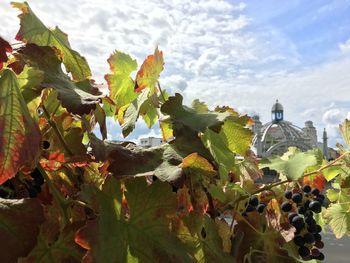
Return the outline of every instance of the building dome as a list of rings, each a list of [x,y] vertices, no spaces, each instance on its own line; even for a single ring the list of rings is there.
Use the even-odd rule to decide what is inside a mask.
[[[277,122],[271,122],[264,124],[259,132],[261,134],[258,136],[256,135],[253,140],[253,145],[257,147],[257,142],[260,138],[261,153],[262,157],[281,154],[287,151],[289,147],[293,146],[298,148],[302,150],[302,151],[306,151],[313,148],[309,136],[303,132],[304,131],[300,128],[287,121],[281,121]]]
[[[283,105],[276,100],[276,102],[272,107],[271,111],[272,117],[272,121],[262,125],[256,125],[252,128],[255,134],[253,141],[253,145],[257,152],[257,155],[261,157],[265,157],[273,155],[279,155],[287,151],[289,147],[293,146],[305,151],[313,148],[317,143],[317,139],[313,138],[313,134],[317,132],[312,130],[314,129],[312,122],[306,122],[306,127],[302,129],[288,121],[284,121]]]
[[[284,110],[282,104],[277,101],[279,100],[276,100],[276,102],[272,107],[271,111],[273,112],[278,111],[283,111]]]

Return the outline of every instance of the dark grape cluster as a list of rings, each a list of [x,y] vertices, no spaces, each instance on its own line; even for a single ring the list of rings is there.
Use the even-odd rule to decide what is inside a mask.
[[[321,226],[317,224],[314,218],[314,213],[320,213],[324,202],[325,196],[316,188],[312,188],[308,185],[304,185],[301,189],[285,190],[284,196],[286,200],[281,205],[281,210],[286,213],[288,213],[288,220],[296,229],[295,235],[293,240],[296,246],[298,246],[298,253],[303,260],[310,260],[314,259],[322,261],[325,257],[323,253],[319,250],[323,248],[324,244],[321,240],[322,238],[320,234],[322,230]]]
[[[2,198],[9,199],[29,197],[32,198],[36,197],[41,191],[41,186],[44,182],[44,178],[43,177],[38,169],[36,169],[29,175],[33,178],[31,179],[24,178],[20,179],[16,176],[15,178],[10,179],[3,183],[0,187],[0,197]]]
[[[243,216],[247,216],[247,213],[254,211],[256,211],[261,214],[264,212],[266,205],[265,203],[259,201],[259,199],[257,195],[252,195],[249,199],[247,203],[245,205],[245,210],[242,214]]]

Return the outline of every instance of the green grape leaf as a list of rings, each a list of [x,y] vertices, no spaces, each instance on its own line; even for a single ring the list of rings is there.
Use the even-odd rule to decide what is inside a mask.
[[[159,123],[162,134],[163,140],[164,142],[168,142],[172,139],[174,138],[172,126],[171,119],[169,118],[162,118]]]
[[[346,120],[341,124],[339,126],[341,134],[344,140],[344,141],[349,148],[350,146],[350,121],[348,119],[344,119]]]
[[[105,111],[103,109],[99,104],[97,104],[95,109],[94,114],[96,120],[99,125],[100,130],[102,137],[102,139],[107,139],[107,133],[106,116]]]
[[[153,94],[143,103],[141,108],[140,109],[140,114],[145,122],[148,128],[150,128],[157,122],[158,118],[159,99],[158,98],[156,94]]]
[[[39,46],[48,46],[56,48],[60,51],[60,55],[68,72],[71,72],[74,80],[81,81],[91,77],[91,72],[89,66],[85,58],[81,56],[78,52],[72,50],[68,41],[67,35],[57,27],[53,31],[45,26],[32,11],[27,2],[21,3],[16,2],[11,4],[22,12],[19,16],[20,20],[20,29],[16,36],[17,40],[38,45]]]
[[[36,244],[40,225],[44,220],[43,208],[41,202],[37,199],[13,199],[9,200],[0,198],[0,240],[1,244],[0,248],[1,262],[17,262],[17,258],[25,256],[31,251]]]
[[[261,168],[268,167],[282,174],[289,180],[297,180],[302,177],[306,169],[309,167],[317,164],[317,159],[314,151],[300,152],[293,147],[290,147],[288,152],[287,152],[281,157],[273,157],[262,161],[259,167]]]
[[[225,179],[230,171],[233,170],[235,162],[235,157],[231,150],[228,147],[223,137],[219,134],[215,132],[208,128],[204,133],[201,139],[206,148],[208,148],[211,154],[219,166],[219,171],[221,178]]]
[[[332,166],[327,168],[323,170],[322,169],[322,173],[327,181],[331,181],[334,178],[341,173],[341,167],[339,166]]]
[[[41,85],[44,79],[44,72],[36,68],[30,67],[26,66],[25,64],[23,71],[17,76],[18,82],[24,98],[27,103],[31,101],[37,97],[40,96],[42,90]]]
[[[38,242],[37,244],[26,258],[25,257],[26,262],[51,263],[60,263],[64,262],[75,263],[80,263],[84,255],[84,250],[80,246],[75,243],[75,235],[76,231],[82,227],[82,223],[75,223],[66,226],[61,232],[58,231],[50,225],[46,225],[46,228],[42,231],[38,237]]]
[[[228,112],[221,113],[217,112],[199,113],[195,109],[182,105],[183,98],[180,94],[176,93],[175,96],[171,96],[162,106],[161,109],[162,113],[166,114],[171,116],[174,121],[180,122],[196,131],[200,131],[204,132],[207,127],[217,126],[223,123],[225,119],[232,115]]]
[[[92,134],[89,135],[93,154],[99,162],[109,160],[110,165],[107,170],[117,177],[136,177],[150,175],[154,175],[163,181],[173,181],[179,178],[183,174],[180,165],[182,161],[182,157],[172,145],[162,145],[159,147],[153,147],[148,149],[132,144],[133,143],[126,144],[109,141],[102,141]]]
[[[38,127],[31,117],[26,104],[21,93],[16,76],[11,70],[5,69],[0,72],[0,154],[0,185],[13,176],[23,167],[33,167],[36,159],[40,152],[41,144],[41,135]]]
[[[185,225],[187,228],[187,233],[183,230],[181,234],[183,238],[191,241],[194,245],[194,254],[197,262],[203,263],[220,262],[237,262],[229,253],[224,252],[223,241],[222,237],[219,234],[219,226],[212,220],[206,215],[202,215],[192,212],[187,216],[183,218]]]
[[[324,214],[324,217],[326,221],[329,225],[332,231],[337,238],[341,238],[345,235],[350,235],[350,202],[346,202],[348,203],[344,203],[332,204],[329,206]]]
[[[202,102],[197,99],[195,99],[192,103],[191,107],[197,112],[200,113],[205,113],[209,112],[208,106],[203,102]]]
[[[137,62],[128,55],[119,51],[115,51],[108,60],[109,66],[110,64],[111,74],[104,75],[106,80],[107,80],[110,93],[109,96],[114,101],[117,110],[122,107],[130,103],[136,99],[138,95],[134,90],[135,84],[130,75],[134,71],[137,69]]]
[[[281,246],[286,243],[286,239],[282,236],[282,232],[289,232],[291,237],[293,236],[293,230],[289,224],[281,226],[280,223],[273,222],[269,219],[269,225],[262,227],[261,222],[261,217],[253,212],[253,214],[249,215],[249,219],[245,219],[241,216],[237,214],[236,222],[237,220],[236,231],[242,231],[244,234],[242,241],[237,249],[237,258],[238,262],[274,262],[295,263],[294,259],[288,256],[288,251]],[[269,212],[274,221],[278,221],[280,214],[272,209]],[[275,228],[281,228],[277,232]]]
[[[149,55],[145,60],[141,66],[141,67],[137,73],[136,78],[136,83],[135,90],[138,92],[146,88],[149,88],[150,92],[151,96],[152,95],[157,92],[155,86],[157,82],[161,72],[162,72],[164,64],[163,55],[162,51],[159,51],[157,46],[153,55]]]
[[[123,205],[123,195],[120,182],[110,176],[106,180],[101,191],[97,189],[97,201],[99,205],[99,215],[98,219],[92,222],[88,222],[86,226],[79,231],[76,236],[76,242],[85,248],[89,249],[88,253],[93,262],[113,263],[120,262],[194,262],[185,247],[175,235],[171,233],[169,216],[174,216],[176,212],[176,196],[172,191],[170,185],[158,181],[148,186],[144,177],[126,181],[124,194],[127,202],[128,217],[125,216],[125,208]]]
[[[122,125],[122,132],[124,137],[126,137],[134,130],[136,122],[139,116],[141,107],[147,100],[148,99],[149,89],[144,89],[141,93],[128,107],[124,113]]]
[[[42,47],[32,44],[28,44],[18,52],[23,56],[23,59],[28,65],[44,72],[44,79],[41,86],[47,88],[51,87],[57,90],[59,100],[61,100],[63,106],[70,112],[76,114],[87,114],[96,108],[96,104],[98,104],[103,96],[97,87],[91,82],[87,80],[76,82],[71,80],[61,69],[61,62],[57,57],[54,50],[49,47]]]
[[[236,153],[243,156],[246,156],[247,151],[250,147],[251,142],[253,135],[252,131],[249,129],[243,126],[247,123],[242,124],[238,123],[243,120],[240,118],[235,121],[234,121],[230,119],[225,121],[221,129],[220,134],[223,139],[224,137],[227,147],[234,153]]]

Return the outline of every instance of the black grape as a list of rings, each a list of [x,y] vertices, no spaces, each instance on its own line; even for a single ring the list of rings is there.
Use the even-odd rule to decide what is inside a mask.
[[[318,257],[320,255],[320,251],[316,248],[313,248],[311,249],[311,253],[314,257]]]
[[[266,206],[266,204],[262,203],[258,205],[256,209],[258,212],[259,213],[263,213],[264,210]]]
[[[257,196],[256,195],[252,195],[254,196],[251,196],[249,200],[249,204],[254,207],[255,207],[259,204],[259,200]]]
[[[288,212],[292,209],[292,205],[287,201],[286,201],[281,204],[281,208],[284,212]]]
[[[285,190],[284,196],[285,194],[285,198],[290,199],[291,199],[293,194],[291,190],[287,190],[286,192]]]
[[[309,207],[312,211],[316,213],[320,213],[322,209],[322,207],[320,203],[321,202],[316,201],[312,201],[309,205]]]
[[[301,236],[295,236],[293,240],[296,245],[299,246],[303,246],[305,243],[305,241],[303,237]]]
[[[292,212],[288,214],[288,218],[291,223],[292,221],[292,219],[299,214],[296,214],[298,213]]]
[[[298,209],[298,213],[301,214],[305,214],[306,210],[307,209],[303,206],[300,206]]]
[[[316,233],[320,233],[322,231],[322,227],[320,225],[316,225]]]
[[[320,200],[324,201],[325,197],[323,194],[319,194],[319,196],[318,194],[316,198]]]
[[[292,220],[291,224],[298,230],[302,229],[303,228],[305,224],[303,218],[299,216],[295,216]]]
[[[311,191],[311,187],[308,185],[304,185],[302,189],[304,191],[302,192],[309,193]]]
[[[310,251],[307,247],[303,246],[301,246],[298,250],[299,255],[303,258],[304,258],[310,255]]]
[[[314,243],[315,241],[314,235],[310,233],[306,233],[305,235],[304,233],[304,237],[303,235],[305,243],[310,244]]]
[[[322,249],[324,247],[324,243],[321,241],[316,241],[315,244],[316,247],[320,249]]]
[[[292,201],[296,203],[301,203],[302,199],[302,195],[300,193],[296,193],[292,195]]]
[[[246,208],[246,212],[251,212],[255,210],[255,209],[252,205],[248,204],[248,206]]]
[[[320,194],[320,192],[317,188],[313,188],[311,191],[312,194],[316,196]]]
[[[316,241],[321,241],[322,237],[319,233],[315,233],[317,234],[314,234],[315,241],[318,242]]]
[[[309,207],[309,205],[311,201],[309,199],[305,201],[304,206],[304,207],[308,209]]]
[[[325,257],[323,253],[321,251],[319,255],[320,256],[315,257],[315,259],[322,261],[326,258]]]
[[[317,228],[315,224],[311,224],[310,226],[309,224],[307,228],[308,232],[316,234],[317,232]]]
[[[315,225],[316,223],[315,219],[311,216],[307,216],[309,217],[305,217],[305,222],[309,225]]]

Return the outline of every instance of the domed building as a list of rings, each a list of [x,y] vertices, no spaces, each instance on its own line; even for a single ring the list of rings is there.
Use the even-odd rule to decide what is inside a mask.
[[[318,147],[322,148],[325,158],[329,160],[328,154],[327,135],[325,130],[323,134],[323,143],[318,143],[317,136],[317,131],[312,121],[305,121],[305,127],[301,128],[284,119],[284,109],[281,103],[276,100],[276,103],[272,106],[271,113],[272,120],[264,125],[260,122],[259,116],[253,116],[254,123],[252,128],[255,135],[253,140],[252,147],[258,157],[268,157],[272,155],[280,155],[287,151],[289,147],[296,147],[303,151],[306,151]]]

